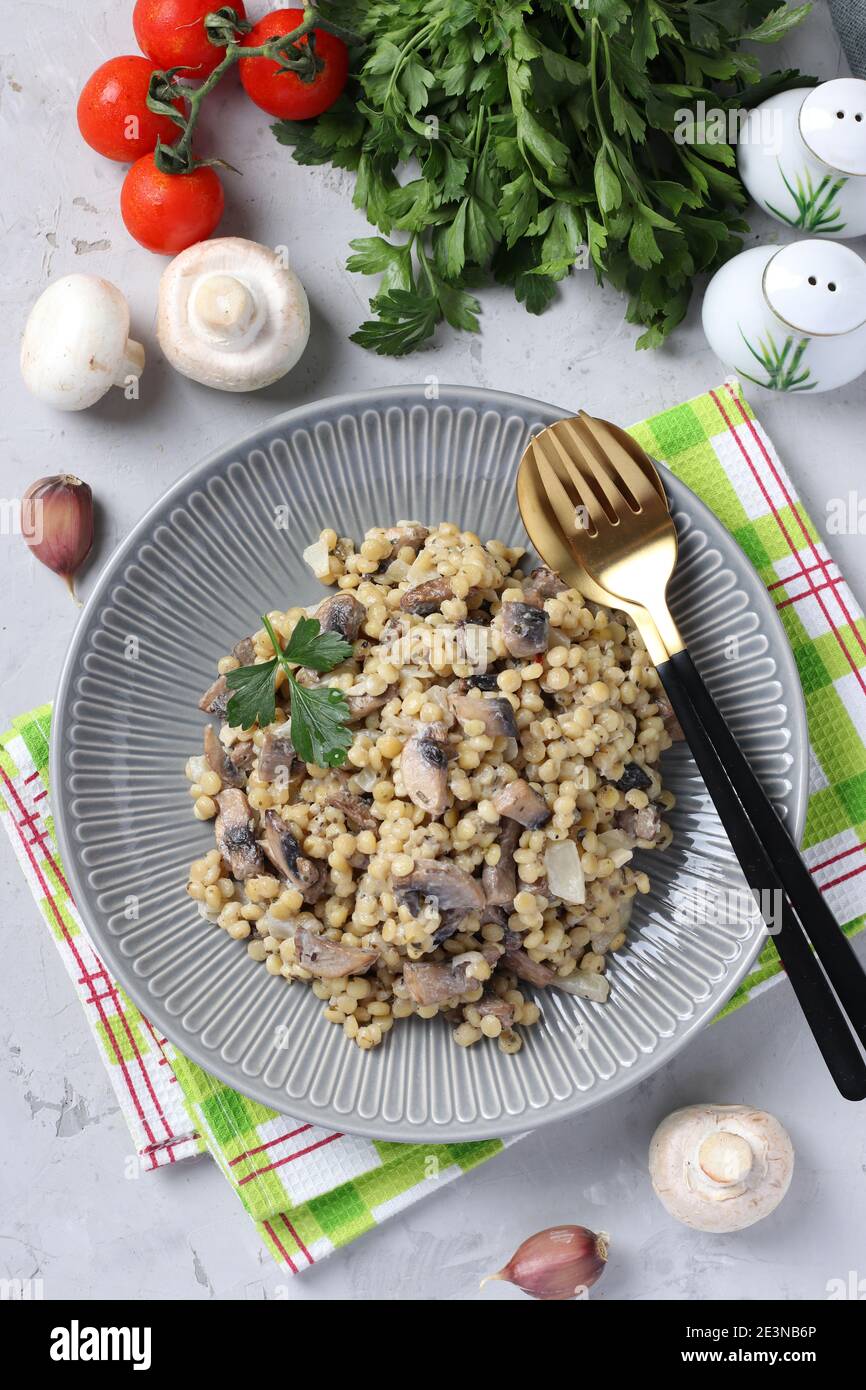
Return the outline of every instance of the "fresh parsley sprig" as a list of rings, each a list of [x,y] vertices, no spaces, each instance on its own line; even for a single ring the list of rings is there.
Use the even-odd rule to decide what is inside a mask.
[[[275,653],[273,660],[235,669],[226,675],[226,684],[234,693],[228,703],[227,716],[230,725],[248,728],[255,724],[265,726],[274,721],[276,710],[276,673],[282,669],[288,680],[291,696],[290,735],[296,752],[305,762],[323,767],[334,767],[343,764],[353,736],[347,725],[349,710],[345,695],[339,690],[328,686],[304,687],[296,678],[294,668],[305,667],[325,674],[350,656],[354,648],[336,632],[322,631],[318,619],[304,617],[298,622],[284,649],[268,618],[263,616],[262,621]]]
[[[439,324],[477,332],[479,306],[471,291],[490,279],[510,287],[531,314],[542,313],[572,269],[583,269],[627,295],[627,321],[643,326],[637,347],[658,346],[685,316],[695,276],[713,270],[740,248],[745,200],[733,146],[697,119],[683,142],[681,117],[707,111],[736,114],[776,92],[813,81],[789,70],[766,75],[742,41],[768,45],[782,38],[809,14],[810,3],[787,5],[778,0],[513,0],[327,0],[327,15],[356,32],[364,42],[352,61],[353,80],[340,100],[316,120],[277,123],[272,129],[304,165],[330,164],[356,172],[354,202],[380,234],[353,240],[348,269],[381,277],[368,317],[352,339],[379,354],[401,355],[428,344]]]

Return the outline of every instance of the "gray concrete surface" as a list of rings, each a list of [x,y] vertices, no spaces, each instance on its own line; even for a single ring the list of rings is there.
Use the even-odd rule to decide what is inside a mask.
[[[502,1157],[430,1198],[287,1286],[216,1167],[205,1159],[129,1181],[129,1139],[82,1014],[4,840],[0,845],[0,921],[5,957],[0,977],[0,1277],[42,1278],[46,1297],[455,1299],[523,1297],[502,1284],[477,1293],[479,1276],[499,1266],[522,1237],[549,1224],[575,1220],[611,1232],[613,1254],[597,1297],[637,1299],[825,1298],[829,1280],[865,1277],[866,1149],[862,1111],[835,1097],[785,983],[705,1035],[642,1087],[581,1119],[537,1132]],[[0,132],[5,158],[0,214],[5,261],[0,300],[4,328],[0,377],[1,494],[9,498],[38,475],[69,469],[87,477],[100,501],[99,538],[81,594],[127,530],[164,488],[200,457],[296,403],[352,389],[435,377],[525,393],[628,422],[715,385],[725,373],[704,343],[697,310],[663,353],[635,355],[619,297],[579,273],[543,320],[531,319],[504,293],[486,292],[482,336],[445,336],[423,356],[380,360],[347,341],[366,310],[367,285],[343,270],[347,241],[367,227],[350,202],[351,179],[337,172],[300,169],[274,142],[265,119],[232,90],[216,99],[208,130],[210,149],[243,168],[243,179],[226,176],[228,207],[222,231],[289,246],[312,302],[313,335],[304,361],[285,382],[248,398],[216,394],[176,376],[160,359],[153,332],[156,286],[162,263],[129,240],[116,207],[123,170],[91,153],[79,140],[73,114],[78,89],[90,71],[112,54],[133,51],[130,1],[33,0],[25,7],[5,4],[0,50]],[[791,1194],[775,1217],[731,1239],[700,1236],[670,1221],[651,1193],[645,1169],[646,1144],[657,1121],[676,1105],[705,1100],[751,1102],[776,1112],[789,1127],[799,1156]],[[28,308],[50,277],[75,269],[103,274],[123,288],[149,359],[138,403],[115,398],[78,417],[54,414],[26,395],[17,372],[17,337]],[[0,720],[48,698],[77,616],[61,583],[36,563],[18,537],[1,538]],[[829,499],[863,487],[866,388],[863,380],[825,397],[775,398],[756,390],[752,397],[813,517],[821,524]],[[823,0],[811,22],[772,57],[830,77],[845,69]],[[862,538],[831,536],[831,546],[861,600],[866,592]],[[777,237],[779,229],[755,217],[754,233]]]

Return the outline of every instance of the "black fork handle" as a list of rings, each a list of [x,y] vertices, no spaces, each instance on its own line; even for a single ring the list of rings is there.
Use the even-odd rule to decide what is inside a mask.
[[[657,667],[658,673],[748,883],[760,905],[766,891],[782,890],[782,930],[770,933],[795,994],[827,1066],[841,1095],[852,1102],[866,1098],[866,1065],[835,996],[810,946],[791,901],[785,893],[775,868],[752,823],[747,805],[739,798],[715,745],[692,703],[679,669],[685,664],[672,658]],[[861,969],[854,956],[855,969]]]
[[[704,683],[687,649],[670,658],[678,677],[704,729],[725,767],[729,779],[747,811],[750,821],[764,848],[861,1043],[866,1047],[866,975],[848,939],[841,929],[820,889],[746,759]]]

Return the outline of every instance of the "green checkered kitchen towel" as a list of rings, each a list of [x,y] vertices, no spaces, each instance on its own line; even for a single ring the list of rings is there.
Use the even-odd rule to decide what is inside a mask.
[[[200,1069],[155,1032],[104,968],[71,901],[57,853],[48,803],[49,706],[21,717],[0,741],[3,819],[21,865],[85,1009],[143,1164],[154,1169],[206,1150],[214,1158],[255,1221],[260,1237],[285,1269],[296,1273],[503,1148],[501,1141],[443,1146],[393,1144],[338,1134],[290,1119],[238,1094]],[[805,857],[844,929],[853,935],[866,919],[866,624],[769,443],[734,380],[688,403],[653,417],[632,431],[653,456],[661,459],[716,512],[748,555],[772,595],[791,642],[805,692],[811,744],[810,800],[804,842]],[[780,965],[771,942],[723,1012],[734,1010],[780,977]]]

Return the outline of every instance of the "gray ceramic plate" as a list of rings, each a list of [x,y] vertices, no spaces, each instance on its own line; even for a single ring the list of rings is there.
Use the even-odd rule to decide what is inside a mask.
[[[409,517],[432,523],[449,518],[487,538],[525,543],[512,490],[516,469],[529,435],[570,411],[475,388],[443,387],[432,401],[419,386],[329,399],[291,412],[192,469],[148,513],[109,562],[82,617],[62,673],[53,722],[52,793],[61,847],[76,901],[106,963],[151,1021],[189,1056],[236,1089],[302,1120],[394,1140],[444,1141],[508,1134],[574,1113],[624,1089],[672,1058],[733,993],[762,939],[754,908],[746,910],[743,880],[684,745],[666,755],[665,782],[677,795],[674,849],[645,857],[654,885],[633,916],[629,942],[610,967],[611,1001],[600,1007],[556,991],[542,997],[543,1021],[527,1031],[522,1052],[506,1057],[496,1046],[456,1047],[444,1023],[404,1022],[373,1053],[362,1053],[321,1017],[321,1004],[307,988],[286,985],[249,959],[243,946],[201,920],[184,892],[189,861],[213,845],[212,827],[194,821],[182,765],[200,747],[204,718],[195,706],[220,657],[271,608],[315,600],[322,591],[301,560],[301,550],[326,524],[357,538],[371,525]],[[794,662],[771,602],[757,576],[720,524],[681,482],[667,478],[682,546],[672,605],[695,657],[736,734],[797,837],[801,831],[806,801],[807,746],[803,702]],[[728,914],[689,913],[706,892],[727,893]],[[286,504],[292,517],[288,532],[273,523]]]

